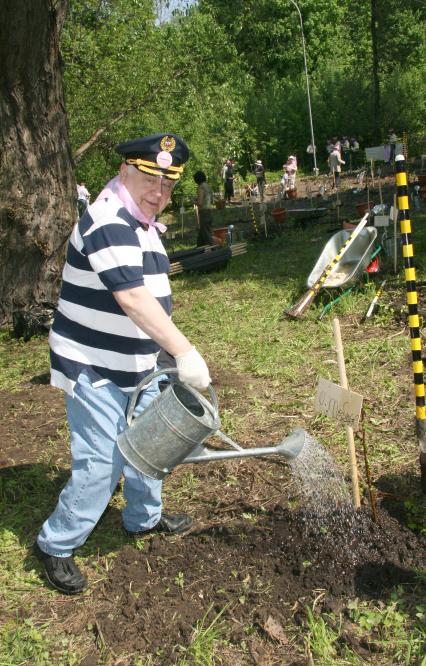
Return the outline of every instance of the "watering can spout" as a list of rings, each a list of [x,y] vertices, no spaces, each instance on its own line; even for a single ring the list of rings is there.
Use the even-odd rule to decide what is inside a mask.
[[[303,428],[297,428],[288,436],[283,439],[275,448],[275,452],[289,460],[293,459],[298,457],[304,448],[307,442],[308,434]]]
[[[192,463],[205,462],[229,459],[265,456],[274,455],[280,455],[289,460],[294,459],[298,457],[308,442],[309,435],[304,429],[298,428],[285,438],[276,446],[272,446],[246,449],[239,446],[218,429],[215,434],[234,447],[234,450],[212,449],[201,444],[197,447],[186,457],[179,462],[186,463]]]

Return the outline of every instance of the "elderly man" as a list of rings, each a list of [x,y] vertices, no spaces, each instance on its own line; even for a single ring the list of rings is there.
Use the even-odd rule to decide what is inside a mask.
[[[122,513],[123,525],[128,534],[139,535],[153,531],[180,535],[191,527],[192,520],[187,514],[169,515],[162,513],[161,482],[147,477],[128,464],[116,445],[117,436],[125,427],[125,416],[130,397],[138,382],[156,369],[157,356],[161,348],[175,358],[179,379],[199,389],[205,389],[211,381],[206,363],[184,335],[171,321],[171,296],[168,278],[169,261],[157,232],[162,226],[155,218],[167,205],[189,155],[188,148],[180,137],[170,133],[147,136],[121,144],[116,149],[124,158],[118,176],[111,180],[73,229],[68,248],[59,303],[50,335],[51,384],[65,391],[68,421],[71,435],[72,476],[61,493],[56,508],[43,525],[35,545],[35,552],[44,565],[46,576],[51,585],[66,594],[80,593],[88,584],[73,559],[74,549],[82,545],[98,522],[123,474],[126,505]],[[158,394],[158,380],[154,380],[141,394],[135,413],[140,413]]]

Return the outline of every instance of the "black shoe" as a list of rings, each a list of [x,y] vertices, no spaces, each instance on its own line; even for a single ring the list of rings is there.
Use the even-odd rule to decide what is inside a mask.
[[[87,585],[87,581],[75,563],[72,556],[62,558],[50,555],[41,550],[36,541],[34,547],[34,553],[39,560],[43,563],[46,577],[49,583],[58,590],[65,594],[71,595],[81,593]]]
[[[185,514],[167,514],[163,513],[159,521],[153,528],[143,531],[133,532],[126,530],[129,535],[141,538],[149,534],[156,533],[161,533],[169,535],[180,534],[188,531],[192,527],[193,521],[189,515]]]

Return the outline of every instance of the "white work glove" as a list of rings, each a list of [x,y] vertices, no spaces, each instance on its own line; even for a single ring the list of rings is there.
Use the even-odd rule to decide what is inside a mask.
[[[175,357],[179,380],[199,390],[206,389],[211,382],[208,368],[204,360],[194,346],[187,352]]]

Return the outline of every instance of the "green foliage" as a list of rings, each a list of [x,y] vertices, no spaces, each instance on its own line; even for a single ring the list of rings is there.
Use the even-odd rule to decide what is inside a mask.
[[[238,154],[244,129],[243,112],[244,87],[249,84],[246,76],[241,77],[235,50],[226,38],[224,30],[209,16],[193,11],[160,26],[156,25],[151,2],[147,0],[116,0],[99,4],[94,0],[77,0],[72,5],[71,12],[63,37],[62,49],[65,62],[65,85],[72,145],[75,151],[98,131],[99,138],[77,165],[78,178],[86,181],[94,195],[116,171],[120,160],[111,148],[117,143],[140,134],[169,130],[182,134],[191,146],[191,159],[182,183],[175,193],[175,199],[195,192],[191,173],[202,167],[216,186],[224,156]]]
[[[178,666],[212,666],[216,663],[215,656],[216,646],[220,641],[224,632],[224,623],[220,618],[228,606],[227,604],[220,612],[215,615],[210,622],[209,617],[212,610],[212,606],[209,607],[203,617],[197,622],[190,646],[187,650],[187,656],[178,662]]]
[[[418,533],[426,537],[426,501],[423,495],[421,498],[413,496],[405,501],[404,504],[407,516],[407,524],[409,528]]]
[[[77,177],[86,181],[93,196],[116,171],[120,160],[113,150],[115,143],[137,135],[163,130],[176,131],[187,139],[192,154],[183,179],[174,193],[174,205],[194,193],[193,172],[203,168],[215,191],[219,189],[221,167],[225,158],[232,156],[243,179],[253,170],[253,161],[261,156],[267,169],[279,169],[289,153],[297,154],[300,164],[307,168],[306,146],[311,141],[300,19],[296,6],[289,0],[201,0],[197,3],[174,2],[168,20],[164,11],[168,3],[140,0],[72,0],[69,17],[62,36],[65,87],[72,144],[74,151],[90,142],[77,162]],[[356,135],[364,146],[373,142],[376,109],[373,104],[371,20],[371,2],[354,4],[348,0],[300,0],[312,105],[313,124],[320,168],[325,168],[325,141],[331,136]],[[378,122],[383,139],[392,125],[398,131],[422,132],[426,121],[425,27],[426,8],[416,0],[376,0],[377,10],[378,71],[381,100]]]
[[[424,624],[426,609],[424,604],[411,605],[409,596],[401,585],[390,595],[390,599],[386,602],[380,602],[376,605],[363,601],[356,600],[348,602],[348,607],[351,619],[359,627],[359,631],[369,637],[369,641],[385,646],[393,650],[394,663],[403,664],[423,664],[425,641]]]
[[[0,648],[0,663],[12,666],[12,664],[30,663],[36,666],[47,666],[51,663],[48,650],[45,641],[41,632],[34,626],[30,620],[24,620],[24,622],[11,622],[2,627],[0,632],[2,648]],[[2,660],[7,657],[7,661]]]

